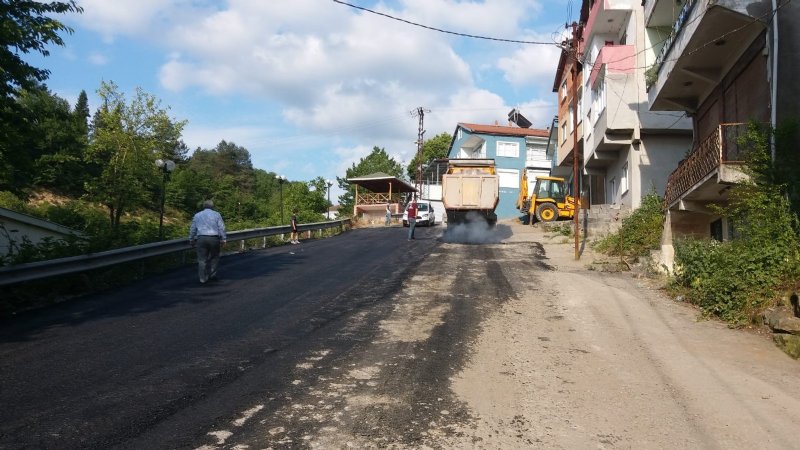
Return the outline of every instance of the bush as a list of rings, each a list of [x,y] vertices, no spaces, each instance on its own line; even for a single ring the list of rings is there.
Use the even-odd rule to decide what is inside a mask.
[[[641,206],[629,216],[623,220],[619,231],[604,237],[595,243],[595,248],[603,253],[620,256],[646,256],[651,249],[659,249],[664,219],[662,209],[662,200],[656,193],[651,193],[643,197]]]
[[[716,316],[737,326],[758,321],[758,317],[763,309],[773,304],[783,286],[793,284],[800,274],[800,262],[797,218],[790,208],[786,184],[778,184],[770,174],[773,164],[767,151],[768,141],[763,130],[753,125],[740,141],[740,146],[747,148],[747,170],[751,181],[731,187],[727,205],[713,207],[717,214],[727,218],[738,236],[733,241],[721,243],[709,240],[688,239],[675,243],[675,285],[684,291],[689,301],[698,304],[706,314]]]

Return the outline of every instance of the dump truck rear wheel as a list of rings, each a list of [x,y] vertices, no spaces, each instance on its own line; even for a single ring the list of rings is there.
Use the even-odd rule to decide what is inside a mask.
[[[536,217],[538,221],[543,222],[550,222],[555,221],[558,217],[558,210],[556,206],[551,203],[544,203],[539,205],[536,209]]]

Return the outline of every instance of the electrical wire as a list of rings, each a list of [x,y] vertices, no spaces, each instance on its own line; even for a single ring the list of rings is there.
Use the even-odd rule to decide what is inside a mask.
[[[442,33],[463,37],[501,42],[534,45],[556,45],[552,42],[519,40],[500,38],[469,34],[451,31],[429,26],[376,11],[339,0],[332,0],[333,2],[384,17],[418,27]]]

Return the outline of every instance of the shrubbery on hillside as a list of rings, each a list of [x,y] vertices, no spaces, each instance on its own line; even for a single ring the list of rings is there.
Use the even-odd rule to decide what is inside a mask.
[[[674,286],[686,296],[688,300],[700,306],[706,314],[716,316],[735,325],[742,325],[758,320],[759,313],[766,307],[771,306],[783,287],[795,284],[800,274],[800,242],[797,217],[791,208],[787,195],[796,181],[781,178],[774,168],[782,164],[772,161],[768,148],[769,134],[754,124],[740,140],[740,147],[747,149],[747,170],[751,181],[731,187],[728,205],[716,208],[719,215],[727,218],[736,235],[731,241],[719,242],[707,239],[685,239],[675,243],[676,263]]]

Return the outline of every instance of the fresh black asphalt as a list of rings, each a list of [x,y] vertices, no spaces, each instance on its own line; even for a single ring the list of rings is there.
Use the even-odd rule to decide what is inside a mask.
[[[378,321],[392,312],[391,300],[418,263],[439,246],[440,227],[418,229],[416,241],[406,241],[404,228],[359,229],[331,238],[225,256],[221,261],[220,280],[206,285],[197,283],[194,267],[182,268],[129,286],[0,322],[0,444],[0,448],[193,448],[209,443],[208,431],[225,427],[258,397],[276,399],[266,409],[278,410],[291,391],[299,356],[322,345],[333,350],[332,360],[345,361],[351,351],[376,338]],[[430,356],[421,363],[407,366],[383,385],[388,394],[401,392],[421,399],[446,395],[446,381],[464,360],[468,341],[476,332],[480,311],[457,298],[469,291],[493,289],[490,296],[499,302],[510,296],[510,288],[502,285],[502,272],[487,250],[475,245],[469,251],[487,260],[487,275],[498,281],[488,285],[480,280],[461,280],[445,325],[438,327],[427,348],[414,350]],[[363,325],[342,339],[342,328],[352,314],[364,314]],[[409,411],[394,417],[377,418],[383,427],[402,429]],[[249,442],[260,443],[264,431],[245,427],[239,433]],[[420,437],[412,433],[402,438],[411,444]],[[291,434],[302,435],[302,423]]]

